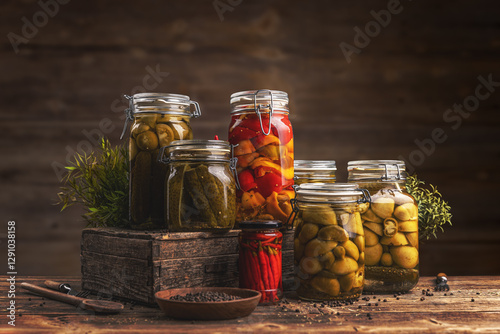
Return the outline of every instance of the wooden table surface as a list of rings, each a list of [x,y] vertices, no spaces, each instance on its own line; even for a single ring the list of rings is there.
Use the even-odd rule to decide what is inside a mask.
[[[275,306],[259,306],[249,317],[223,321],[179,321],[163,316],[159,309],[126,303],[124,311],[117,315],[97,315],[87,311],[79,310],[72,306],[37,296],[19,288],[22,281],[40,285],[47,279],[51,279],[69,283],[77,290],[80,285],[80,277],[52,277],[34,276],[28,277],[16,276],[15,299],[9,299],[7,276],[1,276],[0,285],[1,289],[0,302],[2,306],[2,317],[0,321],[0,332],[12,332],[13,328],[7,322],[5,307],[11,300],[15,300],[16,311],[15,332],[50,333],[63,333],[67,332],[86,333],[120,332],[124,333],[180,332],[198,333],[203,332],[259,332],[266,331],[283,332],[373,332],[377,333],[398,332],[412,333],[433,332],[500,332],[500,276],[473,276],[449,277],[451,290],[447,292],[434,292],[433,277],[422,277],[418,285],[410,293],[398,296],[390,295],[365,295],[351,305],[335,307],[321,307],[321,303],[300,302],[291,294],[287,296],[287,303]],[[431,295],[427,296],[422,294],[428,290]]]

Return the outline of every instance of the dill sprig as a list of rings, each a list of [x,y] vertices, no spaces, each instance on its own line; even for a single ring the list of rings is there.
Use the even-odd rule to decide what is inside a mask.
[[[418,204],[419,237],[421,239],[429,239],[432,237],[437,238],[436,232],[439,230],[444,233],[443,226],[447,224],[452,225],[451,221],[452,215],[450,212],[451,208],[446,201],[443,200],[442,196],[439,192],[436,187],[431,184],[427,187],[424,186],[425,182],[418,179],[416,175],[407,177],[406,188],[410,195],[414,197]]]
[[[98,150],[82,154],[76,153],[69,166],[65,167],[68,171],[62,181],[64,185],[58,194],[59,200],[58,204],[63,204],[61,211],[77,203],[82,204],[87,211],[83,216],[90,227],[101,227],[108,226],[129,227],[128,212],[129,187],[128,178],[129,163],[128,156],[128,151],[123,145],[113,148],[107,139],[102,138]]]

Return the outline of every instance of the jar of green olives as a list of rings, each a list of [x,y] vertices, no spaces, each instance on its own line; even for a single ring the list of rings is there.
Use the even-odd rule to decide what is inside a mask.
[[[365,236],[365,264],[366,268],[365,283],[365,291],[384,293],[405,292],[413,288],[419,281],[418,206],[413,197],[408,194],[405,189],[406,172],[405,171],[405,162],[397,160],[366,160],[362,161],[349,161],[348,166],[348,180],[370,191],[371,199],[369,206],[363,210],[361,215]]]
[[[126,96],[129,100],[129,108],[125,110],[126,114],[126,121],[122,136],[124,135],[128,122],[133,122],[130,132],[129,145],[130,172],[129,177],[130,182],[129,217],[132,229],[151,229],[164,227],[164,186],[167,167],[158,161],[158,157],[160,148],[168,145],[175,140],[193,139],[193,135],[190,123],[191,117],[199,117],[201,113],[198,103],[190,100],[189,96],[175,94],[157,93],[142,93],[131,96]],[[194,106],[193,111],[190,106]]]
[[[294,201],[294,211],[298,213],[295,218],[297,222],[294,237],[294,255],[296,278],[298,282],[297,294],[302,300],[344,300],[357,298],[362,294],[364,279],[365,249],[364,234],[360,213],[368,205],[369,199],[368,192],[354,184],[339,183],[335,184],[317,183],[306,183],[296,187],[297,196]]]
[[[294,160],[294,182],[296,186],[303,183],[335,183],[336,179],[336,170],[337,170],[335,161],[309,160]]]
[[[231,147],[228,142],[220,140],[184,140],[172,142],[169,146],[162,148],[161,160],[168,168],[164,186],[166,203],[165,208],[165,217],[169,231],[178,232],[228,230],[233,228],[236,215],[236,186],[234,175],[236,168],[236,160],[232,156]]]

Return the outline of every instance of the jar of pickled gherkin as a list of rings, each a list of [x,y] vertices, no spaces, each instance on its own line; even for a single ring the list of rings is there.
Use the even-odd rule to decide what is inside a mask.
[[[235,162],[231,157],[231,148],[228,142],[220,140],[182,140],[173,142],[168,146],[162,149],[161,160],[168,168],[167,173],[168,177],[165,181],[165,217],[169,230],[175,232],[226,230],[232,229],[235,222],[236,207],[235,203],[236,197],[236,187],[234,178]]]
[[[130,172],[129,177],[130,182],[129,217],[132,229],[150,229],[164,227],[164,186],[166,174],[166,166],[158,161],[159,149],[175,140],[193,139],[193,135],[190,123],[191,117],[199,117],[201,113],[198,103],[190,100],[188,96],[175,94],[157,93],[142,93],[131,96],[126,96],[129,101],[129,108],[125,110],[127,116],[122,138],[125,132],[128,122],[133,122],[130,132],[129,145]],[[195,111],[190,111],[193,104]]]
[[[259,219],[268,220],[278,220],[285,224],[292,210],[290,200],[294,197],[293,186],[294,169],[293,160],[293,136],[292,127],[288,117],[289,111],[287,93],[280,91],[264,89],[238,92],[231,95],[231,119],[228,139],[234,148],[234,153],[238,160],[237,165],[237,181],[239,188],[237,195],[237,222],[245,220]]]
[[[294,237],[294,258],[296,277],[298,281],[297,295],[302,299],[309,300],[345,300],[359,297],[363,291],[365,256],[365,244],[364,233],[360,213],[368,205],[369,199],[368,192],[354,184],[340,183],[336,184],[318,183],[308,183],[296,186],[297,194],[295,201],[296,225]]]
[[[419,281],[418,206],[413,197],[408,194],[405,189],[406,172],[405,171],[405,162],[397,160],[369,160],[365,161],[349,161],[348,166],[348,181],[355,183],[369,191],[371,195],[370,205],[361,214],[365,236],[365,263],[366,267],[365,290],[374,292],[387,293],[410,291]]]
[[[305,160],[294,160],[294,181],[295,185],[299,185],[303,183],[335,183],[336,179],[336,170],[337,170],[335,161]]]

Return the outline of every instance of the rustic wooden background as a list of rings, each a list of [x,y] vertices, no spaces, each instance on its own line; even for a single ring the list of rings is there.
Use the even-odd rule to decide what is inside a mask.
[[[0,4],[1,20],[0,132],[2,137],[0,174],[1,184],[2,255],[6,249],[6,222],[14,219],[17,224],[17,270],[24,275],[79,275],[80,230],[85,226],[76,207],[62,213],[53,205],[60,184],[52,166],[54,162],[64,164],[69,150],[85,149],[89,141],[84,133],[96,134],[100,127],[114,143],[119,143],[124,105],[121,95],[140,91],[145,83],[151,91],[183,93],[202,104],[203,117],[192,122],[196,138],[211,138],[215,133],[227,139],[230,93],[245,89],[268,88],[288,91],[291,102],[291,117],[296,141],[296,159],[336,159],[339,168],[338,179],[345,180],[347,160],[407,157],[417,148],[415,140],[429,138],[434,128],[442,128],[448,137],[415,169],[421,178],[438,186],[453,209],[453,227],[421,247],[421,272],[428,276],[444,271],[451,275],[500,274],[500,222],[497,203],[500,183],[500,86],[455,130],[442,119],[445,111],[475,93],[479,75],[500,81],[500,3],[496,1],[401,1],[402,12],[392,15],[390,23],[347,63],[338,44],[342,42],[354,45],[355,27],[363,29],[373,18],[369,11],[386,9],[390,1],[251,1],[225,0],[211,1],[73,1],[50,8],[55,14],[45,22],[39,2],[5,0]],[[15,52],[8,37],[11,32],[22,36],[25,21],[34,22],[39,26]],[[221,20],[213,4],[227,6]],[[148,72],[158,70],[156,81],[147,78]],[[5,268],[6,256],[1,255],[0,267]]]

